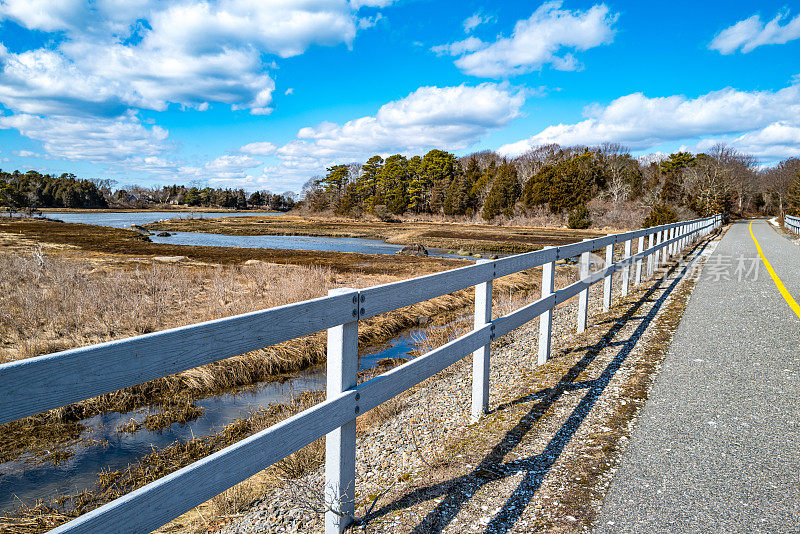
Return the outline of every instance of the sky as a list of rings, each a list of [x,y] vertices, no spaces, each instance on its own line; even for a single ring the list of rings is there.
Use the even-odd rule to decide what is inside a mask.
[[[800,6],[768,1],[686,2],[501,2],[410,0],[94,0],[0,0],[0,169],[30,170],[150,186],[180,183],[284,192],[299,191],[306,181],[334,163],[363,162],[372,155],[422,154],[436,147],[462,155],[489,149],[511,158],[546,143],[594,145],[605,142],[620,142],[637,155],[703,150],[720,141],[757,157],[764,166],[800,154]]]

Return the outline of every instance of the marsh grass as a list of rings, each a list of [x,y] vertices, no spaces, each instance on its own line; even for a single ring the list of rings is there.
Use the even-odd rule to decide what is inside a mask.
[[[375,283],[375,278],[353,277],[346,279],[325,269],[263,264],[233,267],[209,267],[158,265],[137,266],[121,269],[93,263],[58,259],[35,253],[28,255],[0,255],[0,269],[14,274],[16,284],[4,279],[0,299],[3,311],[3,334],[21,337],[47,331],[50,341],[64,343],[67,347],[136,334],[143,307],[147,316],[159,318],[152,328],[162,328],[286,303],[282,299],[299,300],[318,296],[337,284],[361,287]],[[133,420],[118,430],[132,432],[144,427],[153,431],[175,422],[188,422],[201,411],[191,401],[201,396],[291,373],[325,361],[325,335],[317,334],[85,401],[75,405],[4,425],[1,453],[7,458],[37,447],[57,452],[52,443],[67,435],[71,444],[81,435],[80,419],[104,411],[128,411],[141,406],[157,406],[143,421]],[[156,450],[124,470],[99,473],[96,488],[17,510],[13,518],[0,519],[0,528],[12,524],[15,532],[41,532],[165,475],[313,405],[322,398],[322,392],[311,392],[233,422],[215,434]],[[419,353],[427,352],[471,329],[474,291],[464,290],[364,321],[358,330],[361,343],[385,341],[426,317],[428,324],[424,338],[418,339]],[[197,529],[239,510],[282,478],[295,478],[319,466],[324,456],[324,443],[320,439],[264,472],[214,498],[197,512]],[[494,315],[503,315],[537,297],[541,271],[531,270],[495,281]],[[363,414],[358,425],[360,432],[396,415],[402,407],[402,396]],[[23,352],[10,343],[3,346],[5,359],[35,356],[37,351]],[[573,279],[572,269],[558,270],[557,285]],[[65,294],[58,286],[68,280],[78,288],[75,294]],[[109,317],[117,313],[113,328],[94,316]],[[31,305],[25,316],[17,316],[15,310]],[[387,367],[402,363],[400,359],[387,363]],[[77,314],[85,321],[65,316]]]
[[[262,264],[235,266],[204,266],[148,264],[113,264],[66,259],[42,254],[39,248],[28,254],[0,254],[0,361],[6,362],[86,345],[317,297],[339,283],[336,274],[325,268]],[[153,429],[196,417],[201,412],[184,399],[195,399],[274,378],[279,379],[324,360],[324,336],[316,334],[101,396],[0,426],[0,461],[9,461],[26,450],[34,453],[30,458],[40,460],[42,455],[56,457],[62,452],[49,446],[54,443],[73,444],[84,428],[77,422],[100,413],[113,411],[126,412],[145,406],[157,405],[161,411],[140,424],[127,427],[130,431],[142,426]]]
[[[0,254],[0,339],[0,361],[9,361],[294,302],[324,295],[330,288],[339,286],[362,287],[392,280],[389,276],[342,274],[326,268],[260,263],[228,266],[174,265],[75,260],[42,253],[38,247],[25,254]],[[190,401],[269,380],[281,379],[325,361],[325,333],[318,333],[121,390],[0,426],[4,439],[0,441],[0,461],[8,461],[27,451],[32,461],[55,460],[63,456],[64,446],[76,443],[85,428],[78,422],[101,413],[116,411],[124,413],[149,405],[159,408],[143,421],[132,421],[119,430],[133,432],[143,427],[154,431],[176,422],[186,422],[202,413]],[[365,345],[386,342],[402,330],[416,325],[420,317],[430,317],[472,306],[472,290],[464,290],[363,321],[359,328],[359,341]],[[537,287],[539,277],[530,273],[513,275],[494,283],[499,290],[530,292]],[[176,404],[175,399],[190,399]]]

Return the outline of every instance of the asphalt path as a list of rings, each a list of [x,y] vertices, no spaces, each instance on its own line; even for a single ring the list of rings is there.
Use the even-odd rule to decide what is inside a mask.
[[[595,528],[597,532],[671,533],[676,532],[800,532],[800,319],[779,290],[758,254],[748,221],[733,224],[706,262],[669,350],[610,488]],[[765,220],[754,221],[751,229],[765,256],[790,295],[800,302],[800,247],[771,228]]]

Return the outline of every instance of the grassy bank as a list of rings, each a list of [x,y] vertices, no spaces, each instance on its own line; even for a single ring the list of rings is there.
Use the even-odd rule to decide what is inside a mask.
[[[287,403],[255,411],[248,417],[234,421],[213,435],[196,438],[188,442],[177,442],[165,448],[157,449],[125,469],[99,473],[95,485],[92,489],[23,507],[15,513],[0,519],[0,526],[15,532],[33,533],[45,531],[221,449],[317,403],[325,396],[323,392],[307,392]],[[285,478],[296,478],[319,466],[325,454],[321,439],[256,476],[206,503],[197,511],[176,521],[185,529],[198,532],[206,531],[209,523],[218,523],[227,515],[241,511],[267,488],[282,484]],[[442,298],[439,302],[416,307],[410,317],[420,317],[424,313],[430,314],[425,339],[419,343],[419,351],[426,352],[471,329],[472,319],[462,308],[472,302],[471,292],[466,291]],[[530,293],[539,285],[529,279],[503,280],[495,292],[493,307],[495,315],[502,315],[526,302]],[[357,421],[360,433],[373,427],[396,413],[406,396],[402,396],[365,414]],[[375,321],[366,325],[359,335],[365,337],[376,337],[375,330],[386,329],[387,323]],[[569,283],[573,277],[572,268],[558,272],[559,284]],[[360,382],[389,367],[404,362],[399,358],[388,366],[363,375]],[[394,317],[388,328],[407,325],[403,318]],[[534,272],[524,276],[535,277]]]
[[[83,261],[34,249],[26,253],[0,253],[0,268],[6,275],[0,283],[0,361],[5,362],[246,312],[317,297],[338,286],[363,287],[397,279],[389,276],[337,273],[327,268],[258,263],[249,265],[160,264],[156,262],[128,262],[99,257]],[[153,411],[143,419],[131,422],[123,431],[158,430],[176,422],[185,422],[203,413],[192,403],[199,399],[270,380],[279,380],[325,361],[325,333],[319,333],[108,394],[1,426],[0,461],[10,461],[26,451],[32,461],[57,463],[68,457],[70,448],[85,430],[79,421],[104,412],[126,412],[150,406]],[[403,330],[441,314],[472,307],[472,291],[462,291],[363,321],[358,332],[361,346],[387,342]],[[497,293],[528,292],[538,288],[539,272],[517,274],[496,283]]]
[[[365,275],[386,275],[404,278],[435,272],[468,264],[465,260],[457,260],[436,258],[315,251],[201,246],[186,246],[152,243],[136,231],[83,224],[70,224],[38,219],[26,220],[12,220],[0,218],[0,236],[11,248],[16,243],[24,243],[24,248],[37,244],[44,244],[64,252],[71,252],[80,256],[128,258],[185,256],[190,261],[222,265],[242,264],[249,259],[284,265],[296,265],[328,268],[338,273],[355,273]]]
[[[158,245],[143,240],[139,234],[126,230],[48,221],[1,221],[0,230],[0,336],[0,363],[317,297],[334,287],[362,287],[464,265],[466,261],[373,255]],[[270,380],[280,379],[325,361],[324,332],[167,377],[1,426],[0,463],[23,455],[32,461],[57,463],[69,457],[85,428],[80,421],[97,414],[151,407],[150,413],[117,430],[134,432],[141,428],[155,430],[191,420],[202,413],[193,403],[199,399]],[[150,474],[170,472],[206,454],[276,421],[272,415],[290,413],[276,407],[267,420],[257,413],[243,421],[235,432],[223,431],[190,444],[179,443],[150,455],[121,474],[99,476],[97,490],[34,507],[15,520],[15,532],[38,531],[150,481]],[[430,323],[428,348],[443,343],[456,333],[452,328],[441,328],[455,318],[471,313],[473,291],[466,290],[363,321],[358,329],[361,346],[386,342],[408,327]],[[495,314],[507,313],[516,301],[538,294],[540,270],[532,270],[495,281]],[[168,265],[153,260],[153,255],[186,256],[188,261]],[[564,286],[575,275],[570,267],[560,273]],[[285,254],[290,256],[284,264],[264,261]]]
[[[428,247],[498,253],[516,253],[539,249],[543,247],[564,244],[602,235],[595,231],[518,226],[505,226],[437,221],[405,221],[401,223],[282,215],[278,216],[227,217],[210,219],[186,219],[157,222],[146,225],[150,230],[167,231],[201,232],[234,235],[291,235],[380,239],[393,244],[405,244],[418,243]]]

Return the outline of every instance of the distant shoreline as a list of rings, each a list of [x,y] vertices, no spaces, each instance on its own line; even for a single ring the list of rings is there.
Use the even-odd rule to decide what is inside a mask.
[[[257,209],[239,210],[219,208],[187,207],[174,208],[168,207],[159,207],[157,208],[144,209],[138,208],[98,208],[94,209],[90,208],[38,208],[38,212],[45,213],[132,213],[165,212],[188,213],[285,213],[268,209]]]

